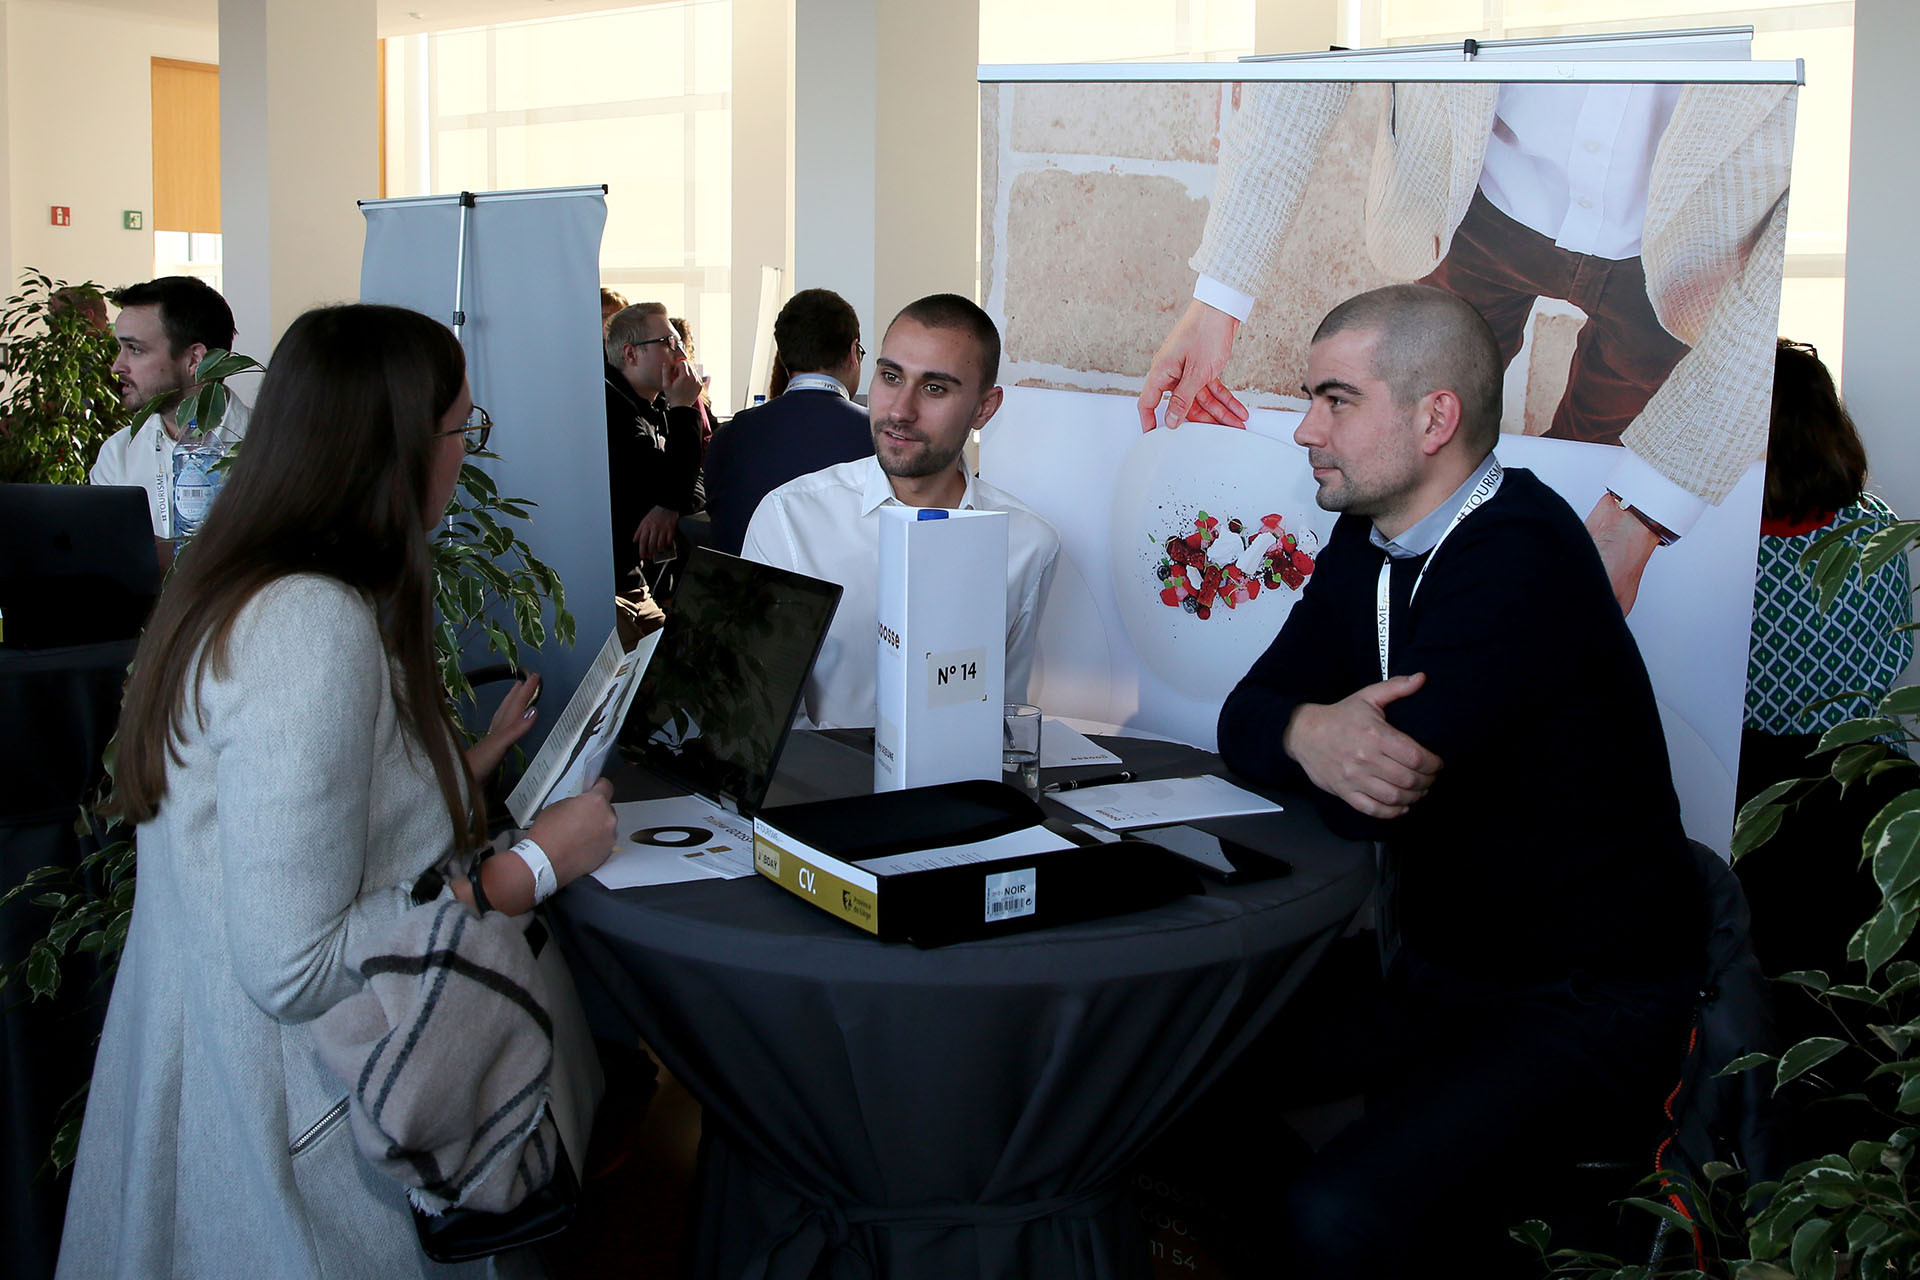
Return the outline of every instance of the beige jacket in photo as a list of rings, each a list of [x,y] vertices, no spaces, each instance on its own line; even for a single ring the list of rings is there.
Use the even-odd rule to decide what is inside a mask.
[[[1691,348],[1623,436],[1621,443],[1686,491],[1716,506],[1765,449],[1782,267],[1796,95],[1793,86],[1692,84],[1683,90],[1653,159],[1641,254],[1651,303],[1664,328]],[[1440,263],[1479,183],[1500,86],[1421,84],[1362,86],[1389,94],[1373,156],[1366,206],[1365,242],[1375,266],[1397,279],[1419,279]],[[1225,127],[1208,222],[1193,268],[1255,297],[1263,290],[1328,133],[1356,87],[1351,84],[1250,84],[1241,85],[1242,107]]]

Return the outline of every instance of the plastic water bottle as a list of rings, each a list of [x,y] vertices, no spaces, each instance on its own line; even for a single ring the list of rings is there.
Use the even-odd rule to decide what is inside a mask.
[[[171,538],[176,552],[199,530],[225,479],[224,471],[216,467],[227,451],[217,432],[195,434],[190,430],[177,444],[172,455],[171,513]]]

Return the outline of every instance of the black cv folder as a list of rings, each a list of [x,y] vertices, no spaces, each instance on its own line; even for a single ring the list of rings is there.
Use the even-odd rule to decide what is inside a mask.
[[[1131,838],[1102,843],[1063,822],[1048,823],[1042,807],[1017,789],[996,781],[971,780],[761,810],[755,821],[755,865],[759,873],[849,924],[885,940],[933,946],[1144,909],[1199,888],[1194,875],[1162,848]],[[994,856],[1009,844],[1026,851]]]

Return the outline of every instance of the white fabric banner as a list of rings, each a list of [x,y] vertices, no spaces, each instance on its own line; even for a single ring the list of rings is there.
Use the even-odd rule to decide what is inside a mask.
[[[598,262],[606,212],[603,192],[589,188],[562,192],[477,194],[468,227],[462,303],[466,320],[461,334],[474,401],[486,408],[495,424],[488,447],[501,457],[480,463],[504,494],[537,502],[531,523],[514,523],[518,534],[561,576],[583,645],[569,650],[550,639],[541,651],[522,653],[523,664],[543,674],[545,707],[564,708],[594,658],[593,642],[614,626]],[[443,199],[364,202],[367,225],[361,288],[362,301],[407,306],[450,324],[453,320],[461,211],[454,196]],[[487,664],[484,637],[473,640],[467,665]],[[521,744],[531,754],[545,735],[544,724]]]

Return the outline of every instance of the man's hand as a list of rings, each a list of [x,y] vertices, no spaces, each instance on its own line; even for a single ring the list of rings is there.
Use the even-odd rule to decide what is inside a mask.
[[[1205,421],[1233,427],[1245,427],[1249,411],[1226,388],[1220,377],[1231,355],[1239,320],[1197,300],[1191,303],[1153,359],[1137,404],[1143,433],[1156,427],[1155,415],[1163,395],[1170,393],[1164,425],[1173,429],[1185,421]]]
[[[705,385],[694,370],[690,361],[681,356],[675,360],[665,394],[668,405],[675,408],[691,407],[699,398]]]
[[[1630,613],[1636,599],[1641,579],[1659,540],[1642,522],[1620,506],[1611,493],[1604,493],[1585,521],[1585,527],[1593,538],[1607,572],[1615,596],[1624,614]]]
[[[661,506],[655,506],[637,527],[633,538],[642,559],[654,559],[671,555],[674,550],[679,513]]]
[[[509,748],[533,727],[538,715],[534,705],[540,686],[540,675],[528,674],[517,682],[503,699],[490,722],[488,733],[468,748],[465,757],[469,772],[476,783],[483,783],[500,764]]]
[[[1294,710],[1283,736],[1283,750],[1303,768],[1312,782],[1361,813],[1378,818],[1396,818],[1405,814],[1430,788],[1443,762],[1411,737],[1394,728],[1384,717],[1384,707],[1424,686],[1425,676],[1420,673],[1369,685],[1333,704],[1305,704]]]

